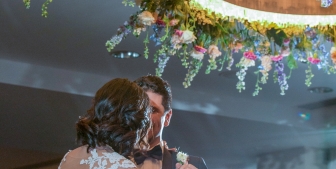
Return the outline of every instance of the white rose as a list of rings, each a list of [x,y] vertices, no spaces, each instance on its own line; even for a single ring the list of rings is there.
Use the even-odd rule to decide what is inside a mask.
[[[186,30],[187,31],[183,31],[183,33],[181,37],[179,38],[181,38],[181,42],[187,44],[191,43],[195,41],[195,39],[197,39],[194,35],[192,31]]]
[[[186,163],[188,159],[188,155],[186,153],[178,152],[177,155],[177,161],[179,161],[183,163]]]
[[[155,19],[152,14],[153,13],[151,13],[147,11],[143,11],[142,13],[138,15],[138,18],[139,20],[142,24],[150,26],[151,24],[155,23]]]
[[[221,53],[216,45],[210,45],[208,49],[208,53],[210,57],[210,58],[214,59],[221,55],[223,53]]]
[[[241,63],[244,67],[248,67],[255,66],[255,61],[254,60],[248,59],[243,57],[242,59],[243,59]]]
[[[196,59],[201,60],[203,59],[204,55],[202,52],[199,52],[195,50],[193,50],[190,56]]]

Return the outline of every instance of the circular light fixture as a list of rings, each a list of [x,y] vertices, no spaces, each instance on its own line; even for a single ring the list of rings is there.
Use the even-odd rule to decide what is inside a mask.
[[[310,88],[307,90],[311,93],[329,93],[333,91],[334,90],[328,87],[311,87],[313,88]]]
[[[133,58],[137,58],[141,56],[139,53],[131,51],[114,51],[116,52],[111,52],[111,55],[116,58],[125,59]]]

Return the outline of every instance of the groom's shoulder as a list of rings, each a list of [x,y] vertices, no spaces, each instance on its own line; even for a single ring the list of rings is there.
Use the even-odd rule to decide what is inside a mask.
[[[189,160],[190,164],[192,164],[199,169],[207,169],[206,163],[205,162],[203,158],[198,156],[189,155]]]
[[[189,155],[189,157],[188,157],[190,161],[192,161],[196,160],[201,163],[205,163],[204,159],[201,157],[197,156]]]

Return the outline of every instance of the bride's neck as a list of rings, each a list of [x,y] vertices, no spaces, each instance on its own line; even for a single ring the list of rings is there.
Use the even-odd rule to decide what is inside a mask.
[[[111,146],[107,145],[103,146],[98,146],[94,149],[100,150],[104,150],[108,152],[114,152],[113,148]]]

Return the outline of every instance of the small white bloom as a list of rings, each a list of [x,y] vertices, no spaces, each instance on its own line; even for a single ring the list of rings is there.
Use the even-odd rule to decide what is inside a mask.
[[[146,27],[137,27],[136,29],[135,27],[133,34],[136,35],[141,35],[139,34],[143,31],[146,31]]]
[[[204,55],[202,52],[199,52],[195,50],[193,50],[190,55],[192,57],[196,59],[201,60],[203,59]]]
[[[250,59],[245,58],[243,57],[241,61],[241,65],[242,65],[247,68],[248,67],[255,66],[255,61]]]
[[[182,162],[183,164],[187,162],[188,160],[188,155],[187,154],[182,152],[178,152],[177,155],[177,160],[178,162]]]

